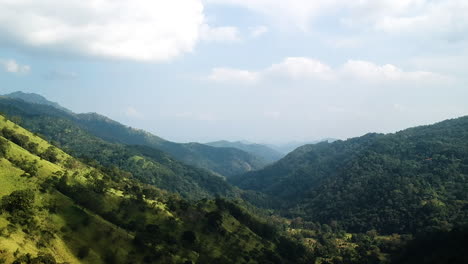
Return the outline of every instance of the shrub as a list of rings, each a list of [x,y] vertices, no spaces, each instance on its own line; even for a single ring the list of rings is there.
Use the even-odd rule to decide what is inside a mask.
[[[12,192],[10,195],[3,196],[1,200],[1,208],[6,211],[12,213],[16,211],[30,211],[33,209],[35,197],[34,196],[34,192],[31,190],[20,190]]]
[[[50,147],[46,149],[43,153],[40,154],[40,157],[50,162],[55,163],[58,161],[57,153],[56,152],[55,147],[51,146]]]
[[[5,139],[1,138],[0,139],[0,158],[1,158],[5,157],[9,146],[8,147],[8,143]]]
[[[27,136],[20,134],[17,133],[13,130],[12,130],[5,127],[1,130],[3,137],[22,147],[26,147],[29,141],[29,139]]]

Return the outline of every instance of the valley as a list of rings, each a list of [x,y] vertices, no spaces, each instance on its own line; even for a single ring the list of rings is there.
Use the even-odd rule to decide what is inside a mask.
[[[303,145],[285,156],[261,145],[222,141],[205,145],[197,143],[183,144],[170,142],[144,131],[128,127],[99,114],[76,114],[41,97],[22,94],[21,98],[14,96],[0,97],[0,209],[0,260],[4,263],[280,263],[445,263],[452,260],[462,264],[468,260],[462,249],[467,245],[468,197],[468,117],[462,117],[424,126],[407,129],[391,134],[367,134],[362,137]],[[436,244],[429,259],[417,256]]]

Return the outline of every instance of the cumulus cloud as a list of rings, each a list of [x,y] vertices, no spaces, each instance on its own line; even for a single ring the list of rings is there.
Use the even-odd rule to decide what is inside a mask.
[[[344,77],[348,77],[361,80],[374,81],[417,81],[442,78],[442,76],[435,73],[430,72],[426,71],[404,71],[394,65],[390,64],[381,65],[377,65],[371,62],[359,60],[350,60],[342,66],[341,71]]]
[[[22,65],[17,62],[15,61],[17,60],[9,59],[6,60],[0,59],[0,66],[2,66],[5,72],[12,73],[25,74],[29,72],[31,68],[29,65]]]
[[[344,81],[352,79],[360,81],[377,82],[381,81],[385,82],[394,81],[429,81],[440,80],[447,81],[449,77],[439,74],[427,71],[405,71],[392,64],[378,65],[372,62],[360,60],[349,60],[341,66],[334,68],[316,59],[303,57],[290,57],[284,59],[282,62],[272,65],[260,71],[254,71],[226,68],[214,68],[207,79],[212,81],[221,82],[241,81],[251,83],[265,80],[281,78],[285,80],[294,81],[306,81],[310,80],[321,81]]]
[[[241,70],[228,68],[214,68],[211,72],[207,78],[208,80],[216,82],[234,82],[253,83],[259,80],[260,77],[260,73],[245,70]]]
[[[331,67],[315,59],[302,57],[288,57],[278,64],[274,64],[266,69],[263,73],[263,75],[270,75],[275,76],[282,75],[287,78],[294,80],[309,79],[314,79],[329,80],[334,78],[334,73]]]
[[[329,18],[336,16],[336,20],[347,26],[358,27],[390,33],[411,33],[431,35],[435,33],[445,36],[454,37],[454,35],[465,36],[468,29],[468,2],[464,0],[388,0],[362,0],[358,1],[340,0],[292,0],[288,1],[280,0],[205,0],[206,3],[211,3],[242,7],[270,18],[273,23],[279,23],[283,26],[293,26],[300,29],[307,30],[315,20],[325,17]]]
[[[93,1],[71,0],[64,1],[58,0],[37,1],[33,0],[22,0],[18,1],[2,0],[0,4],[0,34],[5,41],[20,46],[38,49],[44,49],[88,56],[146,61],[165,61],[184,53],[192,51],[200,37],[200,29],[204,22],[203,5],[200,0],[105,0]]]
[[[441,1],[424,1],[420,0],[418,12],[414,12],[414,8],[408,8],[403,12],[395,14],[388,14],[377,19],[375,25],[375,29],[394,34],[409,33],[418,36],[427,33],[435,34],[447,38],[465,38],[468,31],[468,18],[466,15],[468,12],[468,2],[463,0]]]

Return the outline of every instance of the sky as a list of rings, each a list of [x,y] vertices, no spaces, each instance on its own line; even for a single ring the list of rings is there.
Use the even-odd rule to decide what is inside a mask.
[[[147,130],[166,139],[180,142],[226,140],[246,140],[254,142],[275,143],[333,138],[347,139],[371,132],[389,133],[418,125],[428,124],[468,114],[468,1],[460,0],[208,0],[0,0],[0,94],[21,90],[40,94],[76,112],[97,112],[130,126]]]

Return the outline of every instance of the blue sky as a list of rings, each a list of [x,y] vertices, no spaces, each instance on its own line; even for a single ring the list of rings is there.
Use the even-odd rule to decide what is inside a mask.
[[[468,114],[468,17],[468,2],[461,0],[365,0],[352,2],[342,0],[290,1],[268,0],[137,0],[91,0],[87,1],[31,0],[12,1],[0,0],[0,94],[19,90],[38,93],[76,112],[98,112],[133,127],[142,128],[168,139],[178,141],[244,140],[275,143],[291,141],[306,141],[328,137],[347,138],[371,132],[394,132],[411,126],[431,123]]]

